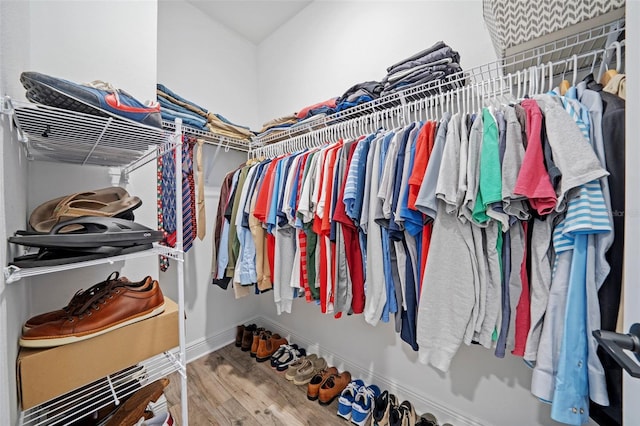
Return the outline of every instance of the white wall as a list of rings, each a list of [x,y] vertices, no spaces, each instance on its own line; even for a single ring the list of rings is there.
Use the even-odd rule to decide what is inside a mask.
[[[627,192],[625,212],[626,221],[625,228],[625,259],[638,259],[637,254],[640,249],[640,202],[635,193],[635,189],[640,181],[640,171],[635,160],[640,156],[639,148],[634,138],[630,137],[626,145],[626,184]],[[626,129],[626,135],[638,135],[640,131],[640,122],[636,119],[629,119],[640,115],[640,86],[637,79],[640,74],[640,50],[635,47],[627,49],[626,56],[626,73],[634,78],[628,78],[626,105],[627,110]],[[640,323],[640,312],[637,305],[640,300],[639,268],[638,261],[631,260],[624,263],[625,284],[624,307],[624,317],[625,332],[627,332],[633,323]],[[633,378],[623,371],[623,423],[629,425],[636,424],[640,418],[640,405],[638,405],[638,395],[640,395],[640,379]],[[627,40],[636,41],[640,36],[640,1],[636,0],[627,1],[626,16]]]
[[[12,248],[5,240],[12,231],[23,225],[26,212],[26,202],[25,189],[27,185],[26,161],[16,138],[9,130],[10,117],[2,115],[0,119],[2,128],[0,132],[0,162],[2,169],[0,176],[0,242],[0,265],[4,266],[13,255]],[[6,284],[3,275],[0,279],[0,349],[0,412],[7,424],[16,424],[18,403],[16,394],[15,361],[18,351],[19,325],[26,314],[28,294],[28,282],[22,283]],[[0,2],[0,79],[0,95],[15,95],[21,86],[18,79],[20,73],[28,62],[29,30],[30,25],[28,4],[23,2]]]
[[[463,70],[496,60],[482,16],[482,3],[478,1],[395,2],[314,2],[259,45],[259,97],[260,113],[263,120],[295,111],[306,105],[340,95],[354,83],[381,78],[386,74],[386,67],[441,40],[460,52]],[[418,362],[416,354],[394,333],[393,324],[381,324],[374,328],[366,324],[360,315],[337,320],[322,315],[316,305],[308,305],[302,300],[295,301],[292,315],[277,316],[271,296],[265,294],[261,299],[262,312],[275,326],[320,346],[322,351],[353,366],[359,366],[386,383],[395,383],[404,398],[414,398],[419,412],[429,410],[441,416],[440,420],[459,424],[465,421],[451,417],[451,413],[459,413],[472,424],[499,425],[534,425],[551,424],[548,408],[529,393],[531,373],[521,360],[509,355],[503,360],[497,359],[489,352],[478,347],[463,347],[454,360],[449,373],[443,374]]]
[[[183,0],[160,0],[158,11],[158,81],[183,97],[211,111],[222,115],[232,122],[253,128],[259,127],[257,112],[257,93],[256,46],[232,32],[217,22],[209,18],[196,8]]]
[[[85,1],[57,0],[49,1],[35,0],[30,2],[31,8],[30,71],[36,71],[80,83],[101,80],[109,82],[126,91],[141,101],[155,99],[156,67],[156,52],[157,0],[122,0],[118,1],[100,0]]]
[[[315,1],[261,43],[258,50],[259,82],[259,112],[262,121],[297,111],[305,106],[340,95],[354,84],[365,81],[383,79],[387,67],[442,40],[460,53],[463,70],[496,59],[488,33],[484,27],[481,0],[465,1]]]
[[[233,33],[183,0],[159,1],[158,8],[158,82],[163,84],[181,96],[225,117],[235,123],[257,127],[257,97],[256,46]],[[228,331],[244,320],[253,317],[258,306],[258,299],[252,296],[235,301],[232,288],[226,291],[210,283],[213,232],[220,187],[225,174],[246,160],[246,154],[206,146],[205,157],[208,161],[215,158],[206,192],[207,234],[203,241],[196,240],[192,249],[185,257],[187,328],[187,344],[190,348],[189,358],[203,354],[219,345],[227,343],[230,335]],[[162,281],[166,283],[175,282],[175,267],[165,273],[161,274]]]

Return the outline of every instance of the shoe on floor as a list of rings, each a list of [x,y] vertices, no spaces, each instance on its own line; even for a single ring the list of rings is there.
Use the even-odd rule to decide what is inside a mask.
[[[282,356],[277,359],[275,367],[277,371],[282,372],[288,369],[291,364],[297,361],[306,355],[306,350],[303,348],[298,348],[292,347],[290,350],[286,351]]]
[[[140,418],[138,422],[133,426],[175,426],[175,423],[170,413],[165,411],[164,413],[157,415],[150,419],[145,419],[144,417]]]
[[[324,358],[320,357],[313,360],[309,363],[305,363],[305,365],[301,366],[296,373],[293,379],[293,383],[296,385],[305,385],[309,384],[313,377],[327,368],[327,363]]]
[[[111,281],[100,291],[87,300],[67,317],[31,328],[24,332],[18,343],[24,347],[43,348],[73,343],[91,338],[162,313],[164,309],[164,298],[158,282],[147,276],[142,285],[130,286],[122,281]]]
[[[390,426],[415,426],[416,422],[416,416],[415,411],[411,403],[405,400],[399,406],[392,408],[389,418],[389,422]]]
[[[80,84],[36,72],[23,72],[19,78],[26,90],[26,98],[32,102],[78,112],[94,115],[117,118],[159,128],[162,128],[162,121],[159,104],[155,102],[145,105],[124,91],[104,82],[98,81],[86,84]]]
[[[390,426],[390,419],[391,411],[397,408],[398,402],[396,396],[393,394],[391,394],[386,390],[377,397],[375,399],[372,415],[373,419],[375,423],[381,426]]]
[[[143,415],[149,402],[153,401],[157,401],[162,394],[165,388],[169,383],[169,379],[164,378],[156,381],[133,393],[125,402],[120,405],[114,414],[105,424],[105,426],[112,426],[135,425]]]
[[[242,345],[242,340],[244,332],[245,325],[238,325],[237,327],[235,341],[235,346],[237,347],[241,347]]]
[[[282,345],[287,345],[288,343],[287,339],[282,337],[278,333],[273,334],[267,338],[263,335],[259,341],[258,348],[256,354],[256,362],[263,362],[269,360],[271,357],[278,349]]]
[[[425,413],[420,416],[415,426],[439,426],[437,419],[432,413]]]
[[[263,334],[267,334],[269,336],[272,334],[271,331],[265,330],[265,328],[261,327],[253,331],[252,341],[250,351],[250,355],[253,359],[254,358],[256,357],[257,351],[259,344],[260,339]]]
[[[307,387],[307,398],[313,401],[317,400],[319,396],[319,392],[320,388],[327,379],[332,376],[339,373],[336,367],[329,367],[317,372],[310,380]]]
[[[298,359],[290,364],[285,374],[285,378],[290,381],[293,381],[297,374],[300,369],[304,366],[309,366],[313,369],[313,361],[317,359],[317,354],[310,354],[309,355],[303,356]]]
[[[334,399],[336,399],[351,381],[351,373],[345,370],[344,372],[329,376],[320,387],[319,392],[318,400],[321,405],[328,405],[332,403]]]
[[[250,350],[253,339],[253,333],[257,328],[256,324],[248,324],[250,325],[244,327],[243,332],[241,344],[241,350],[246,352]]]
[[[284,355],[294,349],[297,349],[299,345],[295,344],[290,345],[288,344],[284,344],[279,347],[271,356],[270,360],[270,364],[272,368],[276,368],[276,367],[279,363],[279,359],[280,357],[284,357]]]
[[[337,415],[346,419],[346,420],[350,420],[351,418],[352,405],[358,392],[360,388],[364,386],[364,382],[360,379],[356,379],[351,381],[345,388],[341,393],[338,399],[338,404]]]
[[[378,386],[374,385],[370,385],[368,386],[361,386],[356,394],[352,405],[351,418],[351,422],[359,426],[369,425],[375,399],[380,395],[380,390]]]

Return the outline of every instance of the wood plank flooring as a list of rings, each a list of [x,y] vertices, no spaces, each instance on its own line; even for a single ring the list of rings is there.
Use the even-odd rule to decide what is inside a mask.
[[[196,426],[220,425],[247,426],[296,426],[301,425],[328,426],[337,425],[344,426],[352,424],[337,415],[337,399],[327,406],[322,406],[316,401],[309,401],[306,396],[306,386],[297,386],[285,379],[284,375],[271,368],[269,362],[257,363],[247,352],[243,352],[232,344],[189,364],[187,368],[189,409],[189,425]],[[178,374],[174,373],[170,378],[171,382],[165,392],[172,415],[181,426],[180,381]]]

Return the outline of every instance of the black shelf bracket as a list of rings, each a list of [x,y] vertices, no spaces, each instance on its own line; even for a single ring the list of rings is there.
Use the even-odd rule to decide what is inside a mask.
[[[624,334],[601,330],[597,330],[592,333],[597,341],[607,353],[613,357],[615,361],[633,377],[640,378],[640,323],[636,323],[632,325],[628,334]],[[623,350],[628,350],[634,353],[637,361],[627,355]]]

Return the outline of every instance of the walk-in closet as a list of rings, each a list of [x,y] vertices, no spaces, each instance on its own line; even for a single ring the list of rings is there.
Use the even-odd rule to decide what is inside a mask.
[[[634,193],[640,179],[634,135],[640,132],[640,90],[633,79],[640,77],[640,0],[537,1],[478,0],[440,1],[2,0],[0,4],[0,240],[0,348],[0,425],[196,425],[371,425],[390,426],[640,425],[640,328],[638,267],[640,207]]]

